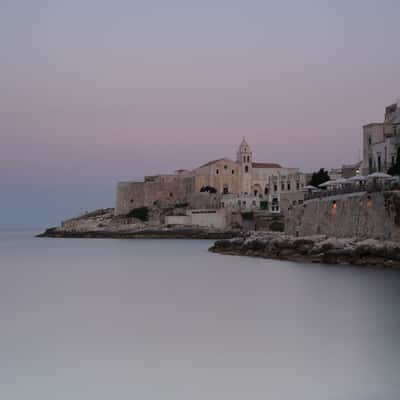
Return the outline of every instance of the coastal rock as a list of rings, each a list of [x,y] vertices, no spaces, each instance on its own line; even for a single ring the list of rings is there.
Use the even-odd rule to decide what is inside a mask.
[[[53,227],[38,235],[38,237],[77,238],[116,238],[120,239],[149,238],[201,239],[212,240],[238,238],[234,240],[240,241],[245,234],[238,230],[225,230],[194,226],[172,226],[161,224],[159,215],[152,215],[157,210],[150,210],[150,215],[149,220],[145,222],[133,217],[127,216],[114,216],[114,209],[100,209],[80,216],[63,221],[60,227]]]
[[[360,266],[368,266],[398,268],[400,267],[400,244],[393,242],[381,241],[373,239],[358,240],[354,238],[328,238],[322,235],[298,238],[278,233],[263,233],[255,232],[246,238],[242,238],[226,240],[219,240],[210,249],[211,252],[241,255],[297,261],[307,261],[315,263],[336,264],[350,264]]]

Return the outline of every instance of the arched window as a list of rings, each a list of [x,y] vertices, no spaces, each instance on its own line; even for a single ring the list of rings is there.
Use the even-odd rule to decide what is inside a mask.
[[[245,167],[245,172],[248,173],[249,169],[247,165]]]
[[[267,195],[268,193],[268,187],[265,187],[264,194]]]
[[[247,162],[250,162],[250,156],[247,156]]]

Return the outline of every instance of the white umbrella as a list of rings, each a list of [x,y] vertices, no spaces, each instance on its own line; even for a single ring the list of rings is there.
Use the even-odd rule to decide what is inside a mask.
[[[332,181],[331,182],[332,185],[340,185],[348,183],[348,180],[344,178],[339,178],[339,179]]]
[[[356,175],[350,178],[348,178],[348,181],[354,182],[361,181],[359,182],[364,181],[368,179],[364,176],[360,175]]]
[[[379,172],[375,172],[367,176],[367,179],[388,179],[392,178],[392,176],[388,174]]]
[[[300,190],[303,191],[310,191],[311,189],[311,191],[315,190],[313,191],[319,190],[318,188],[312,185],[308,185],[304,187]]]
[[[325,182],[317,186],[321,187],[325,187],[332,186],[334,181],[329,180]]]

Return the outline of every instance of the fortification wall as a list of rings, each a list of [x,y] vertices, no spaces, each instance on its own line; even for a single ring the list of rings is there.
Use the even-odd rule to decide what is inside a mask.
[[[323,234],[334,237],[342,238],[346,237],[365,238],[372,238],[386,240],[400,241],[400,192],[392,191],[390,192],[368,193],[362,193],[329,197],[320,199],[309,200],[302,205],[291,208],[285,217],[285,232],[291,235],[305,236]]]
[[[115,215],[125,215],[135,208],[142,207],[160,207],[160,208],[173,206],[177,204],[190,203],[194,188],[194,177],[178,176],[169,176],[149,177],[143,182],[122,182],[118,183],[117,187]]]
[[[115,209],[115,215],[125,215],[130,212],[134,208],[141,207],[145,205],[144,182],[119,182],[117,186],[116,200]]]

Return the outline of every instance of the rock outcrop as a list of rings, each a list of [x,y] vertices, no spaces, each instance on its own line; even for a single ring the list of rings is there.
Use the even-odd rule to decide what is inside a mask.
[[[324,235],[318,235],[303,237],[297,237],[276,233],[267,233],[255,232],[245,237],[240,237],[224,240],[219,240],[210,248],[211,252],[234,255],[240,255],[294,261],[335,264],[367,265],[381,267],[393,267],[400,268],[400,243],[370,239],[363,240],[352,238],[329,238]]]
[[[193,226],[169,226],[160,223],[160,211],[156,210],[150,210],[150,216],[149,221],[144,222],[136,218],[125,216],[114,216],[114,209],[100,209],[81,216],[63,221],[60,227],[53,227],[38,235],[38,237],[69,238],[114,238],[118,239],[151,238],[199,239],[203,239],[214,240],[228,238],[232,238],[243,234],[238,230],[222,230]]]

